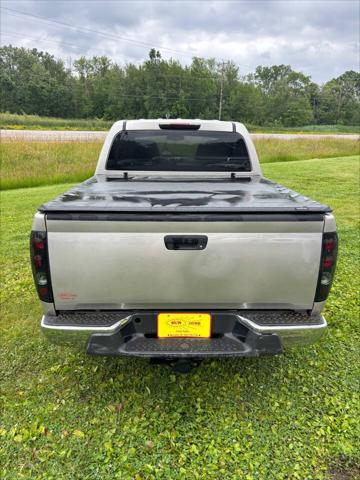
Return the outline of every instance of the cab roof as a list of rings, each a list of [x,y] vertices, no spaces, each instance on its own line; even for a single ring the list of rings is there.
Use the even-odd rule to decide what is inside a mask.
[[[157,119],[148,119],[126,120],[121,120],[114,123],[113,128],[121,131],[126,121],[126,130],[138,130],[149,129],[153,130],[161,129],[161,125],[186,125],[199,125],[199,130],[205,130],[226,131],[230,132],[236,129],[240,134],[242,129],[246,130],[243,124],[227,121],[212,120],[192,119],[180,119],[182,118],[172,119],[159,118]]]

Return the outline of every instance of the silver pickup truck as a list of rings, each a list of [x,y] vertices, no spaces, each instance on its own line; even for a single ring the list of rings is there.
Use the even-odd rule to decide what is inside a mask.
[[[326,321],[321,314],[333,280],[337,251],[336,224],[330,208],[263,177],[254,145],[246,128],[241,123],[198,120],[158,120],[119,121],[114,124],[105,140],[94,176],[55,199],[41,206],[35,215],[31,235],[31,260],[36,288],[44,310],[40,326],[51,342],[76,344],[91,354],[122,355],[167,359],[197,359],[222,356],[254,356],[278,354],[289,347],[310,343],[318,339],[326,329]]]

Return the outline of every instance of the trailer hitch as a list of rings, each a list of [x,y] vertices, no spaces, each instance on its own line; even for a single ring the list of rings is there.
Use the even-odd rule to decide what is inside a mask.
[[[170,367],[175,373],[184,374],[188,374],[194,369],[198,367],[202,361],[201,359],[177,359],[155,358],[150,358],[150,364],[157,365],[165,365]]]

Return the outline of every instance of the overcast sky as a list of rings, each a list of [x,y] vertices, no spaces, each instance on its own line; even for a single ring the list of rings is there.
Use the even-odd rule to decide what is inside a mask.
[[[350,69],[359,70],[359,0],[309,0],[196,1],[185,0],[181,1],[57,0],[1,0],[1,45],[9,44],[44,50],[64,59],[67,65],[79,56],[106,55],[118,63],[139,62],[145,59],[151,46],[157,47],[165,58],[173,57],[184,63],[191,63],[191,56],[212,57],[226,60],[233,59],[240,69],[240,73],[249,73],[259,65],[289,64],[309,75],[317,82],[324,82]]]

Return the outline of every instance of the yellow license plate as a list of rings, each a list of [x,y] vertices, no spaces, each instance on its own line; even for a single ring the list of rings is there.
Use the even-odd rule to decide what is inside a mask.
[[[157,320],[157,329],[159,338],[209,338],[211,335],[211,315],[207,313],[159,313]]]

